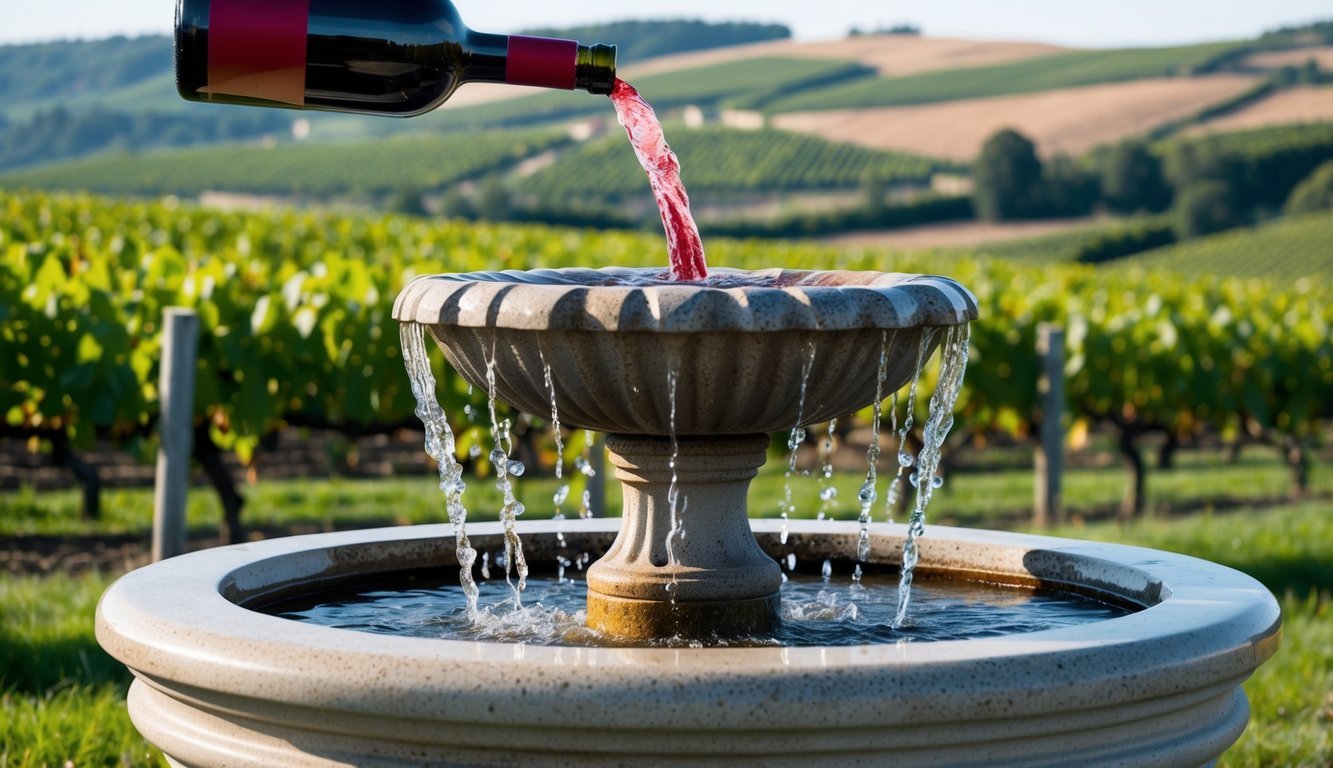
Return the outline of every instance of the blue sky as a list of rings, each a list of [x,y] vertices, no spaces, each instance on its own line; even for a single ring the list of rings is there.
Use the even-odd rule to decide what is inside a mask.
[[[907,22],[922,25],[928,35],[991,39],[1034,40],[1084,46],[1152,45],[1246,37],[1277,26],[1333,18],[1333,4],[1326,0],[843,0],[737,0],[685,1],[638,0],[632,3],[609,4],[603,0],[457,0],[460,11],[472,28],[505,33],[523,27],[560,25],[625,18],[700,17],[716,20],[778,21],[790,25],[801,39],[839,38],[853,25],[865,28]],[[0,28],[0,42],[22,42],[170,31],[175,0],[54,0],[24,4],[22,12],[10,11]]]

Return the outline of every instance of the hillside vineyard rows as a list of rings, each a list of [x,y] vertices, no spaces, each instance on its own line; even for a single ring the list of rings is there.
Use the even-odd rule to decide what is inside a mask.
[[[392,303],[400,288],[415,275],[445,271],[576,266],[643,266],[663,264],[660,237],[518,226],[499,227],[430,222],[398,216],[339,216],[290,212],[259,214],[220,213],[166,202],[137,203],[78,196],[0,193],[0,343],[14,352],[0,360],[0,410],[7,432],[32,435],[62,431],[84,444],[96,434],[127,439],[147,433],[156,416],[160,320],[165,306],[193,306],[202,320],[195,408],[216,442],[248,461],[262,436],[292,418],[348,428],[408,423],[414,406],[399,355]],[[715,239],[708,252],[714,265],[743,268],[866,269],[949,273],[976,293],[982,313],[972,334],[974,362],[958,407],[959,431],[1031,433],[1039,362],[1034,352],[1037,324],[1052,321],[1068,328],[1067,409],[1076,419],[1131,429],[1163,428],[1185,437],[1205,429],[1233,432],[1246,421],[1295,439],[1307,438],[1333,406],[1333,296],[1326,282],[1287,284],[1130,270],[1104,271],[1072,265],[1022,266],[964,255],[895,254]],[[461,419],[463,405],[482,402],[456,374],[439,370],[442,402],[450,416]]]

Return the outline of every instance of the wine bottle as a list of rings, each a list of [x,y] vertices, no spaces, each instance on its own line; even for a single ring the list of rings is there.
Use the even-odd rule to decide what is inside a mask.
[[[615,80],[615,46],[583,45],[571,40],[480,33],[467,28],[449,0],[176,0],[175,54],[178,91],[184,98],[197,101],[300,108],[402,116],[417,115],[438,107],[464,82],[489,82],[610,93]]]

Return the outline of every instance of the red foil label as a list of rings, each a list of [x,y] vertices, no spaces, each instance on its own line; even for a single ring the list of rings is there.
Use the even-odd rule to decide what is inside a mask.
[[[306,54],[309,0],[211,0],[208,35],[208,82],[204,92],[260,99],[300,106],[304,104]]]
[[[558,89],[574,90],[576,81],[577,41],[523,36],[510,36],[506,64],[506,83]]]

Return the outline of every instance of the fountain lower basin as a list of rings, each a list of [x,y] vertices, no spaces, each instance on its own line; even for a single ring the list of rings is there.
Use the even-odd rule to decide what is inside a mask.
[[[114,584],[98,606],[97,635],[101,645],[135,672],[128,705],[136,727],[180,766],[636,766],[1065,765],[1199,766],[1221,753],[1240,735],[1249,714],[1240,683],[1276,650],[1280,613],[1271,595],[1252,578],[1215,564],[1153,550],[1005,533],[935,527],[920,541],[923,568],[1012,583],[1038,583],[1095,592],[1149,607],[1134,614],[1093,624],[988,639],[833,648],[570,648],[380,636],[295,622],[247,609],[242,605],[313,590],[330,581],[451,564],[452,537],[439,525],[277,539],[195,553],[137,570]],[[754,521],[756,539],[768,552],[791,551],[804,561],[843,555],[856,545],[856,523],[790,522],[787,546],[779,546],[777,521]],[[617,538],[618,520],[528,523],[523,537],[534,562],[558,552],[557,526],[572,550],[602,551]],[[890,567],[902,556],[903,528],[879,523],[871,528],[874,560]],[[470,536],[483,549],[500,545],[499,525],[473,525]]]

